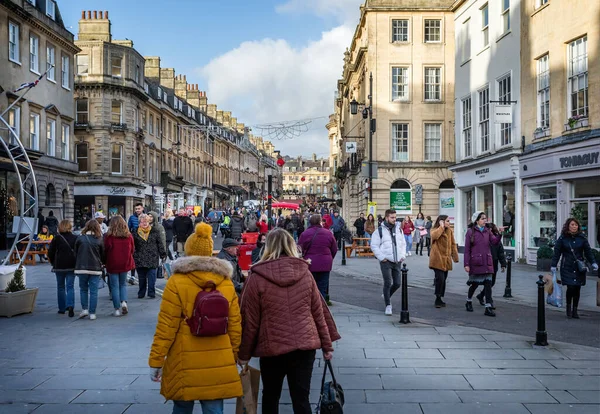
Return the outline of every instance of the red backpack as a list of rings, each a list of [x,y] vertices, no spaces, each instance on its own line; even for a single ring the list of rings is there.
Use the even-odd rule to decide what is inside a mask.
[[[202,337],[206,337],[217,336],[227,334],[229,310],[229,302],[216,288],[214,281],[208,281],[197,295],[194,304],[194,308],[191,318],[186,317],[184,321],[189,325],[192,335]]]

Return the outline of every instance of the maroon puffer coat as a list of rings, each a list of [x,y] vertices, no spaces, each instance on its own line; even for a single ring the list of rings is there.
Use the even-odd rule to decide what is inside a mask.
[[[307,262],[301,258],[283,257],[277,260],[259,263],[253,266],[242,293],[241,308],[243,321],[242,342],[239,353],[239,360],[249,360],[251,356],[260,357],[282,355],[297,350],[314,350],[333,351],[332,342],[341,338],[328,308],[319,292]]]

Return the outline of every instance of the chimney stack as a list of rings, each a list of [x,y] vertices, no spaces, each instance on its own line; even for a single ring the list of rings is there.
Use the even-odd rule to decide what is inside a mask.
[[[79,22],[79,27],[78,40],[85,41],[99,41],[112,42],[111,28],[111,24],[108,18],[108,11],[92,11],[87,11],[82,11],[81,18]]]

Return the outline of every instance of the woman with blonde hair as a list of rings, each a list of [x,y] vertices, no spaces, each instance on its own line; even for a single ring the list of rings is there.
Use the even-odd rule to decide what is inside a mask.
[[[279,413],[279,402],[284,378],[287,376],[294,413],[312,413],[309,398],[312,372],[317,348],[322,350],[324,359],[329,360],[333,357],[333,341],[340,339],[333,319],[319,291],[309,268],[309,263],[301,258],[293,238],[288,231],[279,228],[273,230],[268,234],[264,252],[260,261],[252,266],[242,294],[241,305],[243,318],[242,341],[238,357],[240,365],[245,366],[251,357],[259,357],[263,386],[262,407],[263,413]]]
[[[267,234],[269,230],[268,227],[268,218],[266,214],[262,214],[260,220],[258,224],[260,234]]]
[[[98,284],[102,271],[104,260],[104,248],[101,227],[97,220],[91,219],[86,224],[76,242],[74,248],[74,252],[76,257],[75,274],[79,277],[80,295],[82,310],[79,316],[80,319],[89,316],[90,320],[96,320],[96,310],[98,298]]]
[[[109,275],[109,283],[111,290],[114,309],[113,315],[117,317],[128,313],[127,298],[127,273],[136,266],[133,259],[134,247],[134,241],[132,236],[124,219],[120,216],[114,216],[111,220],[104,242],[106,259],[106,269]]]

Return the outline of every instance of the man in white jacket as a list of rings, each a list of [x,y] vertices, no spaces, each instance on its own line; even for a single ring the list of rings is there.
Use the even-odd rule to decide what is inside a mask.
[[[371,248],[376,258],[379,260],[384,282],[383,291],[383,297],[386,305],[385,314],[392,315],[391,296],[401,287],[400,270],[401,263],[405,260],[406,252],[406,242],[400,224],[396,222],[396,211],[392,209],[388,209],[385,213],[385,218],[381,225],[373,234],[371,238]]]

